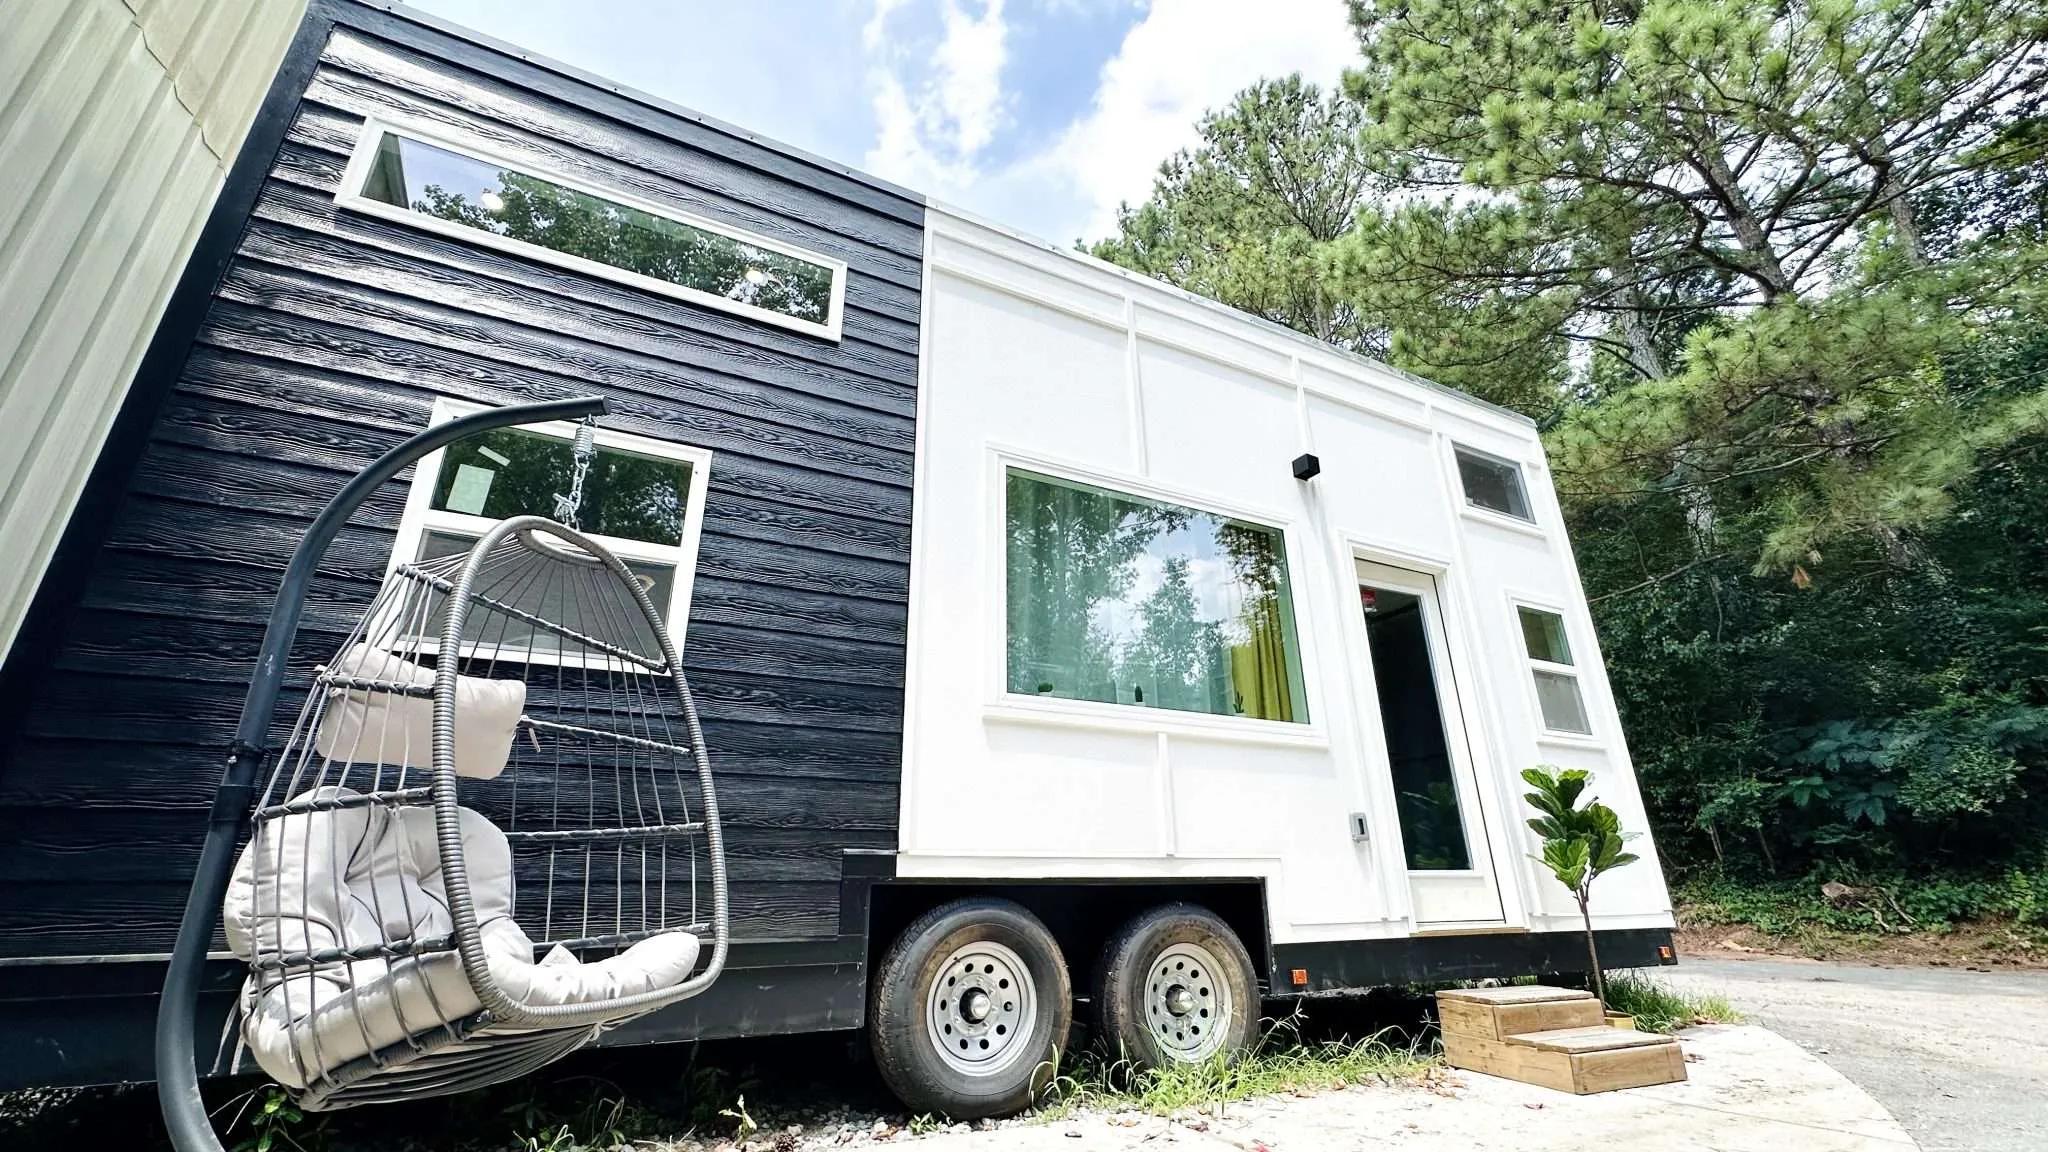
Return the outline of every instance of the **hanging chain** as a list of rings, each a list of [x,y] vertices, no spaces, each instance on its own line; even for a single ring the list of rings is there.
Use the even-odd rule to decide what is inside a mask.
[[[573,463],[570,492],[566,495],[555,494],[555,519],[573,529],[580,529],[579,517],[583,499],[585,481],[595,455],[594,435],[595,417],[585,417],[580,423],[574,438],[572,451]]]

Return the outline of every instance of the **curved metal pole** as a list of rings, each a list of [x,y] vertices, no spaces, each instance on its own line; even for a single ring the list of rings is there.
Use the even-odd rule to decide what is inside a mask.
[[[226,766],[211,808],[205,841],[168,968],[160,1000],[155,1039],[155,1062],[160,1106],[172,1144],[180,1152],[223,1152],[201,1098],[194,1050],[198,994],[207,951],[231,875],[234,851],[252,803],[255,778],[264,757],[264,745],[282,687],[288,655],[302,614],[306,588],[329,545],[360,504],[379,487],[425,455],[472,434],[504,427],[605,414],[607,406],[602,397],[591,396],[491,409],[428,428],[396,446],[346,484],[313,521],[293,553],[273,606]]]

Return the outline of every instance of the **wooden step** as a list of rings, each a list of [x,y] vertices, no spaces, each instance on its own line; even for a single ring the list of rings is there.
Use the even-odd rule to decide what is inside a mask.
[[[1505,1038],[1508,1044],[1555,1052],[1580,1053],[1676,1044],[1675,1037],[1608,1026],[1604,1024],[1572,1027],[1514,1035]]]
[[[1592,993],[1586,990],[1537,985],[1516,985],[1501,987],[1441,990],[1436,995],[1440,1004],[1447,1001],[1499,1005],[1578,1000],[1589,1001],[1594,999]]]
[[[1682,1051],[1673,1037],[1606,1026],[1600,1003],[1584,991],[1529,986],[1492,989],[1450,990],[1437,994],[1446,1060],[1453,1067],[1581,1094],[1683,1081],[1686,1077]]]
[[[1588,992],[1538,986],[1515,986],[1506,988],[1447,990],[1438,994],[1439,1023],[1444,1033],[1474,1036],[1492,1040],[1504,1040],[1513,1035],[1579,1027],[1605,1026],[1601,1004]]]

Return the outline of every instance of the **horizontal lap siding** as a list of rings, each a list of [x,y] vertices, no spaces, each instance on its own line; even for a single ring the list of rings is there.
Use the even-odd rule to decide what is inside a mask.
[[[836,932],[841,852],[896,844],[923,209],[910,199],[808,162],[420,31],[404,45],[341,29],[309,86],[181,379],[162,409],[61,644],[49,654],[0,774],[0,955],[69,955],[166,951],[263,620],[289,552],[322,504],[355,472],[426,421],[436,396],[503,404],[597,390],[612,403],[607,426],[714,451],[684,659],[702,708],[727,827],[737,938],[819,937]],[[365,115],[455,129],[546,166],[816,250],[849,263],[843,341],[831,343],[336,209],[331,199]],[[311,591],[285,706],[302,701],[305,671],[332,652],[376,589],[402,512],[409,475],[377,492],[336,540]]]

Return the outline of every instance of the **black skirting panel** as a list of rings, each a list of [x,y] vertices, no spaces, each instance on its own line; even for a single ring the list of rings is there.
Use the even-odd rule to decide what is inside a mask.
[[[900,190],[672,108],[611,90],[402,13],[316,0],[124,407],[6,673],[0,713],[0,958],[138,955],[168,952],[263,621],[289,552],[318,509],[351,475],[427,421],[436,397],[504,404],[599,391],[612,403],[607,427],[713,451],[684,661],[702,710],[726,819],[736,940],[835,940],[839,929],[842,851],[896,847],[923,230],[923,204]],[[335,207],[334,194],[366,116],[533,147],[581,176],[848,263],[842,341],[827,341]],[[410,476],[377,493],[336,541],[313,588],[285,704],[366,607],[387,565]]]
[[[1585,933],[1579,931],[1517,932],[1427,936],[1374,940],[1276,944],[1272,949],[1270,988],[1276,993],[1322,991],[1389,986],[1422,982],[1457,981],[1582,972],[1588,969]],[[1604,969],[1651,967],[1677,962],[1670,928],[1597,930],[1595,940]],[[1306,984],[1294,982],[1295,970],[1306,971]]]
[[[62,1087],[149,1081],[154,1078],[153,1028],[166,965],[156,961],[52,964],[0,970],[0,1093],[33,1087]],[[851,1029],[863,1023],[865,976],[860,941],[755,942],[735,943],[725,972],[707,993],[604,1034],[599,1043],[606,1046]],[[247,969],[238,962],[219,960],[208,964],[194,1039],[198,1065],[206,1075],[222,1075],[233,1052],[234,1034],[223,1029]],[[245,1057],[243,1073],[261,1075]]]

